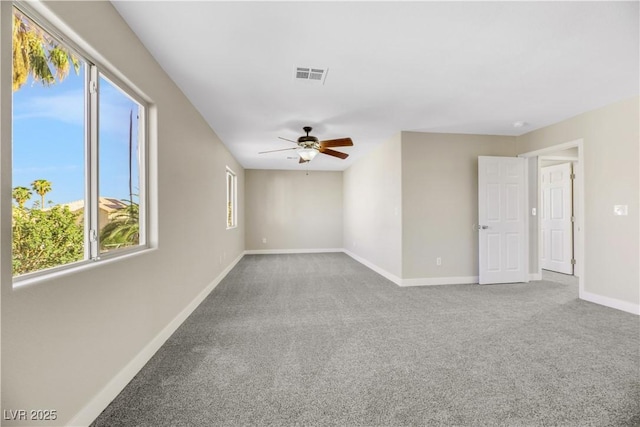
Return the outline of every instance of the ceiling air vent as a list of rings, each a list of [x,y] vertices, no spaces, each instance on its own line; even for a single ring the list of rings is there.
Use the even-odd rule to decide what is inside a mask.
[[[324,83],[328,69],[327,68],[311,67],[295,67],[295,79],[298,81],[305,81],[311,83],[324,84]]]

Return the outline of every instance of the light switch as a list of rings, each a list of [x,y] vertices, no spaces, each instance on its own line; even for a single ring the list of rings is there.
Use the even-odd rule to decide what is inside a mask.
[[[619,216],[627,216],[628,214],[628,205],[614,205],[613,212],[614,210],[614,215]]]
[[[536,216],[537,212],[536,208],[532,208],[531,211],[532,216]]]

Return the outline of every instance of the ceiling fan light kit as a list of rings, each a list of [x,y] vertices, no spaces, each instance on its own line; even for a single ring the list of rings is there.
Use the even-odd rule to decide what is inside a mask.
[[[311,161],[317,155],[319,151],[317,149],[313,148],[306,148],[299,150],[298,153],[301,159],[307,162]]]
[[[285,138],[279,137],[280,139],[291,142],[296,143],[299,147],[284,149],[272,150],[260,152],[259,154],[290,150],[298,150],[298,154],[300,158],[300,163],[306,163],[311,161],[319,153],[324,154],[342,159],[346,159],[348,154],[330,149],[329,147],[336,147],[353,146],[352,138],[342,138],[330,140],[319,141],[318,138],[308,134],[312,131],[312,127],[307,126],[302,129],[306,132],[306,135],[300,137],[295,141]]]

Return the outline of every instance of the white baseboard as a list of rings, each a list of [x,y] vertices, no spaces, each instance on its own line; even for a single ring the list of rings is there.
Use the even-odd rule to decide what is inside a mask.
[[[461,277],[444,277],[424,278],[402,279],[400,286],[406,287],[415,286],[431,286],[442,285],[465,284],[478,284],[478,276],[463,276]]]
[[[604,296],[596,294],[581,290],[579,294],[579,298],[584,300],[590,302],[627,312],[633,314],[640,315],[640,304],[636,304],[614,298]]]
[[[339,248],[322,248],[320,249],[275,249],[253,250],[246,250],[245,254],[249,255],[262,254],[285,254],[308,253],[324,253],[343,252],[343,249]]]
[[[245,254],[242,253],[228,266],[204,289],[160,332],[101,390],[65,425],[72,426],[89,426],[110,403],[125,387],[178,328],[242,258]]]
[[[353,253],[346,249],[341,250],[357,261],[381,275],[401,287],[422,286],[447,285],[458,284],[478,284],[478,276],[452,277],[423,278],[407,279],[403,279],[387,271],[373,263]]]
[[[340,250],[362,264],[379,274],[396,284],[401,287],[402,279],[395,275],[381,268],[367,260],[345,249]]]
[[[542,273],[530,273],[529,276],[529,280],[532,281],[538,281],[542,280]]]

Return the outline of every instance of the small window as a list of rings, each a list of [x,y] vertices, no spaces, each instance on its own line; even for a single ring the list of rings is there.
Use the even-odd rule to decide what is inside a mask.
[[[227,205],[227,213],[226,217],[227,225],[227,229],[237,227],[237,178],[235,174],[231,169],[227,168],[226,171]]]
[[[62,42],[42,19],[32,19],[22,10],[14,7],[13,24],[13,142],[12,179],[13,191],[12,226],[13,232],[12,255],[13,276],[19,279],[44,273],[49,270],[83,262],[98,261],[102,257],[146,247],[144,228],[145,203],[145,104],[136,94],[78,50]]]

